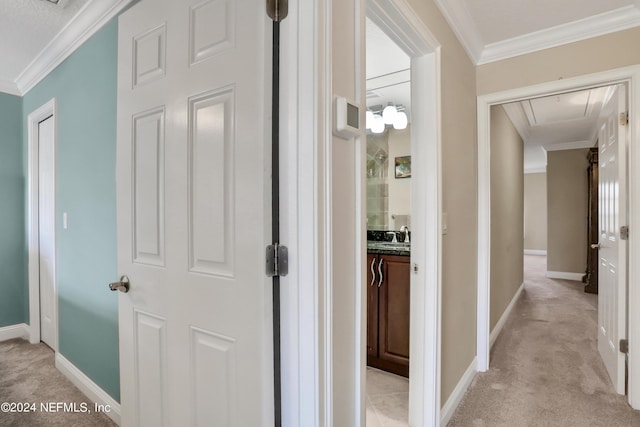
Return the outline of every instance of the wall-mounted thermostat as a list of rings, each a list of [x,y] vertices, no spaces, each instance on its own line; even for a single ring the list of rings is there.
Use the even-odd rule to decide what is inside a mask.
[[[359,135],[360,133],[359,122],[360,118],[359,107],[356,103],[349,101],[343,97],[336,97],[335,100],[334,110],[335,114],[334,121],[334,134],[342,138],[349,139]]]

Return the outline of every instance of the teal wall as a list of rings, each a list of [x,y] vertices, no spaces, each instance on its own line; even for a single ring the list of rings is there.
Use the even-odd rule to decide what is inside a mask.
[[[115,175],[116,131],[117,18],[112,20],[23,97],[22,124],[25,131],[28,114],[55,97],[57,101],[57,126],[56,191],[57,280],[59,296],[59,352],[114,398],[119,401],[118,320],[117,294],[108,290],[108,283],[117,279],[116,200]],[[26,172],[26,130],[23,135],[23,165]],[[68,229],[62,229],[62,212],[68,213]]]
[[[22,114],[22,98],[16,96],[0,93],[0,327],[28,322],[28,294],[26,284],[26,258],[27,260],[25,233],[25,180],[22,167],[23,143],[23,135],[21,126]]]

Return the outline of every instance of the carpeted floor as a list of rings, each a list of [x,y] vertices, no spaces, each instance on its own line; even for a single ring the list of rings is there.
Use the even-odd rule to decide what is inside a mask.
[[[33,345],[23,339],[14,339],[0,343],[0,426],[19,426],[38,427],[42,426],[89,427],[116,426],[105,414],[94,411],[94,404],[83,395],[54,365],[54,352],[44,344]],[[13,406],[7,411],[7,403]],[[22,412],[9,412],[13,410],[22,410]],[[23,410],[26,402],[28,411]]]
[[[506,427],[535,426],[586,427],[640,426],[640,411],[634,411],[628,405],[625,397],[615,394],[597,348],[597,296],[583,293],[583,283],[561,280],[552,280],[545,277],[546,256],[525,256],[525,287],[491,353],[490,371],[477,375],[448,425],[452,427]]]

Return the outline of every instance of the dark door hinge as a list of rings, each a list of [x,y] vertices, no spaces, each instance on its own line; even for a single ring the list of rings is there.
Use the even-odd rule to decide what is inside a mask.
[[[628,240],[629,238],[629,227],[627,226],[621,226],[620,229],[620,239],[624,240]]]
[[[625,353],[623,354],[628,354],[629,350],[629,344],[627,339],[621,339],[619,343],[619,348],[620,352]]]
[[[273,277],[278,276],[282,277],[288,275],[288,248],[285,246],[277,243],[272,245],[268,245],[266,249],[266,275],[269,277]]]

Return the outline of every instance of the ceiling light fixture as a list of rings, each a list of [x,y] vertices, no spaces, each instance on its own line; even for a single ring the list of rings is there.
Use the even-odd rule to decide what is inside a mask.
[[[380,105],[371,107],[366,112],[366,129],[370,129],[372,133],[376,134],[383,133],[386,129],[386,125],[391,125],[394,129],[399,130],[407,129],[408,121],[408,117],[405,110],[405,107],[401,105],[395,105],[390,103],[383,109]]]

